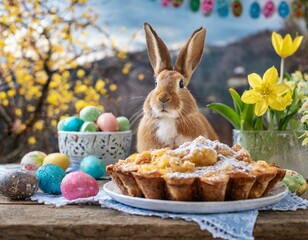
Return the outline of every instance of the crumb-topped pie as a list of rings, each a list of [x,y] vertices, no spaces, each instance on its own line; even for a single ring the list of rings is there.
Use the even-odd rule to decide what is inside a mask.
[[[278,182],[281,181],[285,174],[285,170],[269,164],[264,161],[253,161],[248,152],[239,145],[235,145],[231,148],[228,146],[217,141],[212,141],[199,136],[194,141],[185,143],[178,148],[173,150],[168,148],[142,152],[134,158],[129,158],[107,166],[107,170],[111,175],[114,183],[119,187],[123,194],[136,197],[143,197],[153,199],[161,199],[183,201],[218,201],[248,199],[261,197]]]

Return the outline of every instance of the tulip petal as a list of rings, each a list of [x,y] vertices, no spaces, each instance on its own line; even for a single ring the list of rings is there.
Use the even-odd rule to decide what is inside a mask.
[[[272,39],[271,37],[272,43],[272,44],[276,52],[280,57],[281,55],[282,42],[283,40],[281,35],[276,33],[277,32],[273,32],[272,35]]]
[[[293,50],[292,38],[291,38],[290,34],[287,34],[283,40],[282,49],[281,57],[284,58],[285,58],[293,54],[294,53]]]
[[[262,81],[261,77],[257,74],[255,73],[250,74],[248,75],[248,79],[249,85],[253,88],[259,87],[260,86]]]
[[[263,81],[264,81],[270,84],[270,85],[276,83],[278,79],[278,72],[277,70],[274,66],[270,68],[264,73],[263,77]]]
[[[258,101],[255,106],[255,113],[257,116],[261,116],[267,111],[268,107],[267,103],[265,99],[261,99],[263,100]]]
[[[260,100],[262,96],[256,91],[253,88],[252,90],[248,90],[244,91],[244,92],[241,98],[242,101],[247,104],[253,104]]]
[[[291,92],[291,90],[289,86],[283,83],[278,84],[272,85],[270,90],[279,96],[281,96],[286,93]]]
[[[293,53],[295,53],[299,47],[303,39],[303,36],[298,36],[294,39],[292,49],[293,49]]]

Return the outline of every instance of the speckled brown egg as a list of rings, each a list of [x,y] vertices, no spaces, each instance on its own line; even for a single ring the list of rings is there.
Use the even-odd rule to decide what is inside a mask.
[[[27,198],[31,196],[37,192],[39,184],[38,185],[38,180],[35,174],[29,171],[23,170],[17,170],[9,173],[4,176],[0,181],[0,192],[5,196],[13,200],[22,200]]]

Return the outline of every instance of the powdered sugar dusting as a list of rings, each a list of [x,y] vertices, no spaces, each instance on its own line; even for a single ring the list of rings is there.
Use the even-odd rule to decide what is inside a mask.
[[[172,150],[166,148],[164,153],[171,162],[161,165],[157,162],[145,172],[154,171],[159,171],[162,166],[163,170],[167,166],[170,169],[163,173],[167,176],[171,178],[175,177],[179,178],[202,177],[212,176],[218,172],[228,172],[236,170],[238,172],[250,172],[254,166],[249,160],[247,151],[238,146],[231,148],[229,146],[218,141],[212,141],[201,136],[200,136],[191,142],[187,142],[183,144],[176,149]],[[124,171],[138,171],[143,163],[142,162],[138,163],[133,159],[127,159],[123,161],[119,161],[118,166]],[[194,165],[196,167],[189,169],[184,168],[182,169],[178,168],[170,170],[172,164],[183,164],[187,161]],[[146,152],[140,154],[150,158],[145,162],[151,165],[151,157],[161,154],[158,152]],[[172,161],[177,158],[179,160]]]
[[[216,163],[214,165],[210,166],[197,167],[194,172],[186,172],[180,173],[182,172],[176,172],[167,174],[165,175],[169,178],[191,178],[196,177],[200,178],[201,177],[205,177],[209,174],[213,173],[217,173],[220,171],[230,171],[235,170],[238,172],[250,172],[253,166],[250,164],[246,162],[240,161],[234,158],[228,157],[226,157],[222,155],[220,155],[220,160]]]

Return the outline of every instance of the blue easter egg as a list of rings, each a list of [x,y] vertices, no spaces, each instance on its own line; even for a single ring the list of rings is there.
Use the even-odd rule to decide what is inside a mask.
[[[261,8],[258,2],[254,2],[251,4],[250,11],[250,16],[255,19],[256,19],[260,17],[261,9]]]
[[[47,164],[42,166],[37,170],[36,174],[38,178],[39,184],[40,189],[45,193],[47,193],[55,195],[60,195],[61,193],[60,185],[62,180],[65,176],[66,175],[64,171],[58,166],[51,164]]]
[[[281,18],[285,18],[289,15],[290,11],[289,5],[284,1],[282,1],[279,6],[278,9],[279,16],[283,17]]]
[[[57,129],[60,131],[64,130],[63,129],[64,120],[65,120],[65,119],[62,120],[60,120],[57,125]]]
[[[225,0],[218,0],[217,3],[216,8],[219,16],[222,17],[227,17],[229,13],[229,5],[227,1]]]
[[[83,124],[84,122],[83,120],[77,117],[73,116],[69,117],[65,119],[64,120],[62,124],[62,130],[65,131],[69,131],[78,132]]]
[[[93,155],[91,155],[86,157],[81,161],[80,166],[80,170],[90,175],[96,179],[100,178],[105,173],[106,167],[103,161],[99,158]]]

